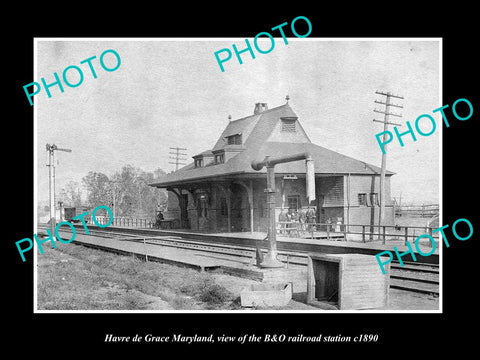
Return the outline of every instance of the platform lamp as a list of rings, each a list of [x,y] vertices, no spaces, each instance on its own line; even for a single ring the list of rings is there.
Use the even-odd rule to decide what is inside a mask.
[[[273,158],[268,156],[267,155],[263,161],[252,161],[251,166],[254,170],[259,171],[265,166],[267,169],[267,188],[264,190],[267,194],[267,200],[269,212],[269,225],[268,229],[269,249],[260,267],[267,268],[279,268],[284,266],[282,262],[277,259],[276,227],[275,210],[276,205],[275,196],[275,173],[274,168],[276,164],[296,161],[301,160],[306,160],[306,180],[307,198],[310,205],[315,198],[315,185],[314,162],[310,154],[308,153],[301,153],[299,154]]]
[[[72,152],[71,149],[58,148],[55,144],[49,145],[51,144],[46,144],[46,150],[49,154],[48,166],[49,168],[49,192],[50,214],[50,231],[52,236],[55,236],[55,232],[54,234],[56,224],[55,213],[55,176],[54,153],[55,151]]]

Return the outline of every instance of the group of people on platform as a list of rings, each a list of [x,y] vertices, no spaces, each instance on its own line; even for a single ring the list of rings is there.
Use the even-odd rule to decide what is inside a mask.
[[[284,209],[280,212],[278,220],[280,224],[280,232],[285,234],[288,230],[286,229],[292,228],[305,231],[306,230],[310,231],[314,229],[314,225],[316,222],[316,212],[314,207],[310,206],[308,209],[304,208],[296,209]],[[288,222],[294,225],[293,226],[289,226]]]

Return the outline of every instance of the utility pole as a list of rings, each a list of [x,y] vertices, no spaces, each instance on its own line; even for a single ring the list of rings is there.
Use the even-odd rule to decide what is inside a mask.
[[[386,136],[388,129],[389,124],[397,126],[402,126],[399,124],[389,122],[389,116],[403,117],[402,115],[391,112],[390,109],[392,107],[403,108],[403,106],[397,104],[391,103],[391,98],[405,99],[401,96],[392,94],[389,92],[385,92],[377,91],[375,93],[386,97],[385,102],[375,100],[375,103],[385,105],[385,111],[374,109],[374,112],[380,113],[384,114],[384,120],[379,120],[373,119],[374,122],[379,122],[384,124],[384,129],[383,142],[386,142]],[[380,193],[379,195],[380,199],[379,222],[379,233],[378,235],[380,239],[380,226],[384,225],[385,211],[385,184],[386,162],[386,143],[384,146],[385,152],[382,152],[381,170],[380,181]],[[383,244],[385,244],[385,238],[383,238]]]
[[[174,160],[174,162],[168,162],[171,164],[175,164],[176,166],[175,172],[176,171],[177,171],[179,167],[179,165],[185,165],[184,161],[187,159],[180,156],[185,156],[188,154],[180,152],[188,150],[186,148],[174,147],[176,148],[170,147],[170,150],[174,150],[174,152],[170,152],[168,153],[175,156],[170,156],[170,159]]]
[[[49,168],[49,190],[50,212],[50,229],[52,236],[55,236],[55,232],[54,234],[56,224],[55,213],[55,176],[54,153],[55,151],[72,152],[72,150],[68,149],[58,148],[55,144],[49,145],[51,144],[46,144],[46,150],[49,154],[48,166]]]
[[[115,220],[116,216],[116,200],[117,186],[115,186],[121,182],[119,181],[113,180],[109,180],[109,182],[111,185],[110,189],[112,193],[112,197],[113,203],[112,201],[113,211],[113,217]]]

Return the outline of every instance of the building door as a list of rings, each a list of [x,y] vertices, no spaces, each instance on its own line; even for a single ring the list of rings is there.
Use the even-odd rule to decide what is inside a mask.
[[[204,230],[208,229],[208,222],[207,218],[208,214],[208,194],[204,191],[200,191],[196,194],[197,200],[197,228],[200,230]]]
[[[188,208],[188,194],[181,194],[181,199],[182,203],[181,208],[181,223],[182,223],[181,227],[186,229],[190,228],[189,220],[188,215],[187,206]]]
[[[240,191],[233,194],[232,199],[231,207],[232,221],[231,219],[232,226],[232,230],[236,232],[244,231],[244,218],[243,214],[245,209],[243,207],[243,201],[242,190],[239,186]]]

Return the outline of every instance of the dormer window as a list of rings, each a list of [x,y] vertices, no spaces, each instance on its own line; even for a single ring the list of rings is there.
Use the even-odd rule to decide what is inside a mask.
[[[224,162],[224,153],[220,153],[222,154],[216,154],[215,157],[215,164],[223,164]]]
[[[194,160],[194,162],[195,168],[202,167],[203,167],[203,158],[198,158]]]
[[[296,132],[296,119],[292,119],[284,118],[280,120],[282,120],[282,126],[281,131],[284,132]]]
[[[229,145],[241,145],[242,143],[242,135],[240,134],[233,134],[235,135],[228,136],[226,137],[228,146]]]

